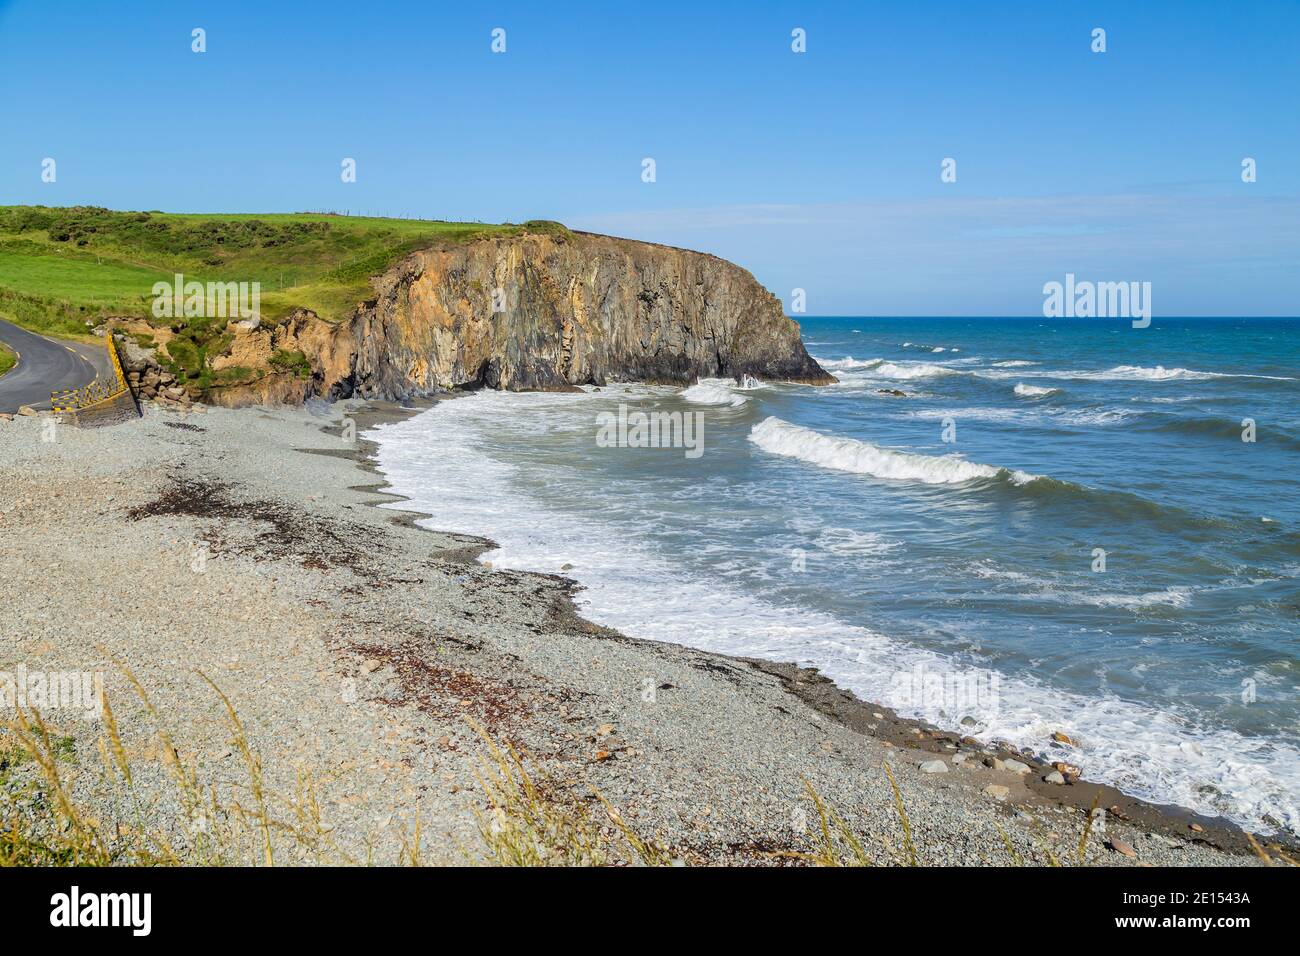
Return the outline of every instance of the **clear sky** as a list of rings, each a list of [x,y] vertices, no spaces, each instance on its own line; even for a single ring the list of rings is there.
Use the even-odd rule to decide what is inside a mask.
[[[804,288],[809,314],[1038,315],[1044,283],[1073,272],[1082,279],[1150,281],[1157,315],[1300,315],[1300,2],[1296,0],[1072,2],[627,2],[385,2],[0,0],[0,202],[185,211],[342,211],[492,221],[553,218],[572,226],[710,251],[743,264],[789,304],[792,288]],[[41,182],[43,158],[57,159],[57,182]],[[940,182],[941,161],[956,159],[957,182]],[[344,157],[357,160],[357,182],[340,181]],[[206,29],[206,53],[190,50],[195,27]],[[1095,27],[1106,29],[1106,53],[1091,52]],[[1241,162],[1257,162],[1257,182],[1242,183]],[[642,159],[656,160],[656,182],[642,182]],[[806,30],[806,53],[791,51],[794,28]],[[493,53],[491,31],[505,29],[506,53]]]

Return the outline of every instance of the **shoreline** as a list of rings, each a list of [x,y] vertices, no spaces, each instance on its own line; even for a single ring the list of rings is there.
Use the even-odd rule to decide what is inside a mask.
[[[1028,748],[979,744],[977,752],[1002,760],[1015,759],[1029,765],[1031,772],[1023,776],[1024,806],[1063,806],[1086,813],[1095,805],[1108,811],[1115,807],[1126,818],[1169,837],[1184,837],[1193,823],[1202,829],[1194,832],[1196,840],[1235,854],[1253,855],[1244,827],[1225,818],[1209,816],[1177,804],[1162,804],[1132,796],[1112,786],[1075,776],[1067,785],[1047,784],[1040,778],[1053,769],[1051,759],[1044,760]],[[817,711],[860,734],[871,737],[913,757],[952,755],[945,745],[962,747],[963,735],[957,729],[945,730],[923,720],[898,716],[892,708],[863,699],[821,674],[817,667],[803,667],[793,662],[715,654],[719,657],[740,662],[778,677],[789,692]],[[383,477],[376,455],[378,440],[363,438],[369,429],[382,424],[409,419],[436,406],[437,400],[418,408],[372,408],[363,423],[357,414],[358,463],[364,470]],[[408,497],[390,491],[391,485],[384,483],[364,487],[391,500],[374,504],[392,510]],[[421,527],[418,522],[435,516],[402,508],[412,527]],[[1270,837],[1293,853],[1300,844],[1281,833]],[[610,639],[641,641],[600,625],[589,621],[590,626],[605,630]],[[482,543],[475,559],[499,546],[487,537],[476,537]],[[555,576],[568,583],[573,594],[583,589],[579,582],[561,575]],[[573,617],[584,620],[571,603]],[[451,395],[439,400],[454,400],[462,395]]]
[[[192,673],[210,674],[230,697],[263,757],[267,780],[288,787],[303,768],[322,775],[321,805],[341,843],[390,863],[417,815],[424,823],[430,862],[475,862],[482,743],[465,718],[517,747],[562,791],[589,803],[595,787],[635,830],[664,844],[686,863],[779,864],[816,847],[805,780],[883,862],[899,862],[900,827],[882,763],[891,767],[917,839],[922,865],[1011,865],[1011,856],[1043,864],[1052,850],[1071,861],[1090,806],[1116,807],[1086,849],[1091,865],[1256,865],[1244,832],[1232,824],[1153,805],[1083,782],[1064,787],[982,764],[1011,757],[860,700],[808,668],[716,654],[624,635],[581,618],[572,600],[578,584],[557,575],[494,569],[478,561],[492,541],[435,530],[437,517],[403,509],[375,463],[370,427],[425,410],[375,402],[347,402],[319,414],[304,408],[209,409],[188,415],[149,407],[138,421],[101,430],[61,429],[53,446],[37,442],[38,419],[0,423],[0,530],[13,543],[1,560],[16,630],[0,668],[22,661],[29,668],[108,667],[102,644],[138,674],[199,770],[235,787],[218,707]],[[95,729],[80,722],[64,728],[87,759],[74,787],[90,801],[99,799],[90,767]],[[152,732],[123,709],[124,738],[148,759]],[[339,443],[344,415],[356,423],[356,445]],[[918,763],[943,757],[947,773],[921,774]],[[48,568],[58,568],[59,594],[45,584]],[[110,672],[111,700],[128,689]],[[1006,787],[1001,801],[984,789]]]

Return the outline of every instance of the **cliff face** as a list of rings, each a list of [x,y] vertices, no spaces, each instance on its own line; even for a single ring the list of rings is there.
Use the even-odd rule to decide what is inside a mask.
[[[303,352],[311,366],[311,378],[304,391],[336,398],[352,396],[398,399],[471,385],[514,390],[557,390],[612,381],[688,383],[699,377],[752,375],[760,379],[824,384],[835,381],[806,353],[796,324],[784,316],[780,302],[743,269],[710,255],[601,236],[574,234],[572,238],[534,234],[415,252],[374,282],[376,297],[343,323],[333,326],[302,310],[277,326],[238,335],[228,362],[246,364],[277,349]],[[213,399],[224,404],[258,400],[268,384],[255,389],[230,389]]]

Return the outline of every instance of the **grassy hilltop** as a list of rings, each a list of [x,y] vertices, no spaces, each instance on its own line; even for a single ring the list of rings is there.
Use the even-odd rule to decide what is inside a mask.
[[[97,207],[0,206],[0,316],[41,333],[83,338],[100,316],[137,316],[168,325],[186,320],[161,320],[151,317],[152,285],[182,272],[187,280],[260,282],[263,320],[274,322],[297,306],[311,309],[326,320],[339,320],[370,295],[369,278],[382,272],[415,249],[495,235],[566,230],[556,222],[530,222],[521,226],[458,222],[352,217],[327,214],[172,214],[157,212],[119,212]]]

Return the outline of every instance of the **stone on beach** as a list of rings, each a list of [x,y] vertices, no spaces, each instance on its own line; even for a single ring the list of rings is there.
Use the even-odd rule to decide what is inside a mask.
[[[948,767],[946,763],[941,760],[929,760],[919,764],[919,768],[922,773],[933,774],[948,772]]]
[[[1105,843],[1111,850],[1129,858],[1136,858],[1137,854],[1134,848],[1126,842],[1118,838],[1112,837]]]

